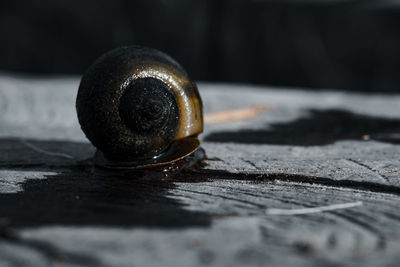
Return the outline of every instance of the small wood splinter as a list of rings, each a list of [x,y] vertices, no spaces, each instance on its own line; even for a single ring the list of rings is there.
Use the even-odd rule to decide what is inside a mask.
[[[237,121],[249,119],[253,118],[257,116],[263,112],[266,111],[275,109],[275,107],[271,105],[256,105],[251,107],[247,108],[228,110],[223,111],[219,112],[215,112],[207,114],[204,116],[204,120],[206,124],[213,124],[231,121]]]

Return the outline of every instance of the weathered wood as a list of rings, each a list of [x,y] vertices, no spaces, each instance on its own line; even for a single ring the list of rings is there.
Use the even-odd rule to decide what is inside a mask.
[[[177,176],[161,178],[100,171],[92,168],[89,160],[95,151],[79,130],[74,109],[74,103],[78,82],[77,78],[55,78],[51,79],[27,78],[1,75],[0,83],[0,265],[19,266],[42,266],[51,265],[76,266],[198,266],[202,265],[227,266],[319,266],[332,265],[355,266],[398,266],[400,243],[400,215],[396,214],[400,203],[400,150],[398,134],[400,130],[400,95],[368,95],[330,91],[317,92],[244,86],[199,84],[207,113],[266,104],[275,107],[252,119],[208,125],[202,137],[203,145],[208,157],[203,167],[188,170]],[[302,215],[284,215],[268,214],[268,209],[292,209],[360,202],[361,206],[346,209]]]

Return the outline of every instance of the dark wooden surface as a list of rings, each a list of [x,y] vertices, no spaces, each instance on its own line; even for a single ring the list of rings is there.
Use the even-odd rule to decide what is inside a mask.
[[[368,95],[330,91],[316,92],[278,88],[259,88],[242,85],[199,84],[206,113],[249,107],[259,103],[275,107],[249,120],[206,125],[202,146],[208,155],[201,168],[189,169],[177,176],[139,175],[102,171],[92,168],[89,160],[95,151],[78,128],[74,107],[74,100],[79,80],[75,78],[34,78],[0,75],[0,266],[291,266],[398,266],[400,245],[400,145],[400,95]],[[341,209],[333,205],[350,203],[355,206]],[[309,214],[286,214],[293,212],[303,213],[313,211]],[[326,206],[331,206],[331,211],[323,211]]]

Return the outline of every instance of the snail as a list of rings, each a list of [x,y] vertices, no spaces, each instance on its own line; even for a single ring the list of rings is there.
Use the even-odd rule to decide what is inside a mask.
[[[201,146],[198,136],[203,130],[203,122],[202,101],[196,85],[188,76],[185,70],[174,60],[164,53],[155,49],[137,46],[130,46],[118,48],[104,54],[93,63],[83,75],[79,87],[76,102],[78,120],[85,135],[97,149],[95,156],[95,163],[106,167],[125,168],[143,168],[163,165],[180,160],[194,153]]]

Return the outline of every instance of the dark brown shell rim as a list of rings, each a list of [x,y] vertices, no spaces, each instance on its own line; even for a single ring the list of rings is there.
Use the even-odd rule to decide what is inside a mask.
[[[195,152],[200,146],[200,140],[196,137],[193,136],[185,138],[179,140],[175,140],[165,152],[156,158],[143,161],[129,161],[125,162],[109,160],[101,151],[97,150],[94,156],[94,164],[97,166],[112,169],[147,169],[154,168],[170,164],[185,158]]]

